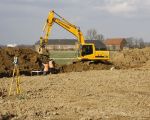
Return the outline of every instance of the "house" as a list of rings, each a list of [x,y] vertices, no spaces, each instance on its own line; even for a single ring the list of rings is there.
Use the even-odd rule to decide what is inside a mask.
[[[75,39],[49,39],[48,42],[47,49],[50,50],[76,50],[78,41]],[[96,51],[97,50],[105,50],[107,49],[104,43],[98,40],[85,40],[86,43],[91,43],[95,44]],[[35,42],[35,50],[38,51],[39,49],[39,40],[36,44]]]
[[[118,51],[123,50],[126,46],[127,43],[125,38],[113,38],[105,40],[105,42],[104,42],[107,47],[108,50],[113,51]]]

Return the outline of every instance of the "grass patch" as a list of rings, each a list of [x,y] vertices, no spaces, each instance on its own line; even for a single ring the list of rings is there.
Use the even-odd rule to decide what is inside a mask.
[[[51,51],[50,53],[50,57],[53,58],[73,58],[77,57],[77,52],[75,51]]]
[[[66,64],[71,64],[75,59],[72,58],[77,58],[77,51],[50,51],[50,58],[53,58],[57,64],[63,65]]]

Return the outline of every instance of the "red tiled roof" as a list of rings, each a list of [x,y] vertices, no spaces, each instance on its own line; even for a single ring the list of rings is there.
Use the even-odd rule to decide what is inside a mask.
[[[110,38],[112,39],[107,39],[105,42],[106,45],[119,45],[124,41],[126,40],[123,38]]]

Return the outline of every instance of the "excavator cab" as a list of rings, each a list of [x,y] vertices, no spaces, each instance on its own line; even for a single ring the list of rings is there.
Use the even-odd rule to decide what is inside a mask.
[[[79,51],[78,58],[79,59],[83,61],[89,60],[88,61],[90,60],[91,61],[107,61],[111,58],[109,58],[110,54],[109,56],[109,51],[105,50],[104,51],[100,50],[100,51],[95,50],[95,45],[91,43],[87,43],[80,45],[80,47],[78,51]]]
[[[91,45],[82,45],[82,51],[81,49],[82,53],[81,51],[81,56],[85,56],[88,55],[93,54],[93,46]]]
[[[80,46],[78,50],[78,59],[82,60],[83,61],[90,60],[92,60],[90,59],[94,57],[95,49],[94,45],[89,43],[83,43],[85,44],[80,44]]]

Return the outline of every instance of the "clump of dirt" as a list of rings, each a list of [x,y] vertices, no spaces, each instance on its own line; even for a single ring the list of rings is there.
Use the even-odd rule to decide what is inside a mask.
[[[1,89],[0,92],[0,97],[4,98],[5,97],[7,96],[7,89]]]
[[[27,74],[32,70],[37,70],[41,69],[41,66],[42,62],[46,61],[48,58],[46,56],[42,56],[38,54],[38,53],[31,49],[27,48],[10,48],[6,47],[8,48],[0,48],[0,77],[7,76],[7,77],[12,75],[12,71],[14,66],[13,63],[14,56],[17,56],[19,61],[19,68],[21,73],[23,74]]]
[[[106,63],[108,64],[100,63],[96,63],[82,62],[78,62],[68,65],[66,65],[62,66],[61,71],[62,72],[79,72],[91,70],[107,70],[111,69],[113,65],[109,63],[110,64]]]
[[[0,113],[0,120],[10,120],[16,116],[16,115],[9,113],[4,114],[6,115],[1,115]]]
[[[145,63],[144,64],[142,67],[145,68],[150,68],[150,60],[149,60]]]
[[[114,56],[112,58],[112,62],[116,67],[117,68],[122,69],[137,68],[141,67],[145,65],[150,65],[148,64],[149,62],[147,61],[150,61],[150,48],[145,48],[143,49],[139,49],[125,50],[114,54]]]

